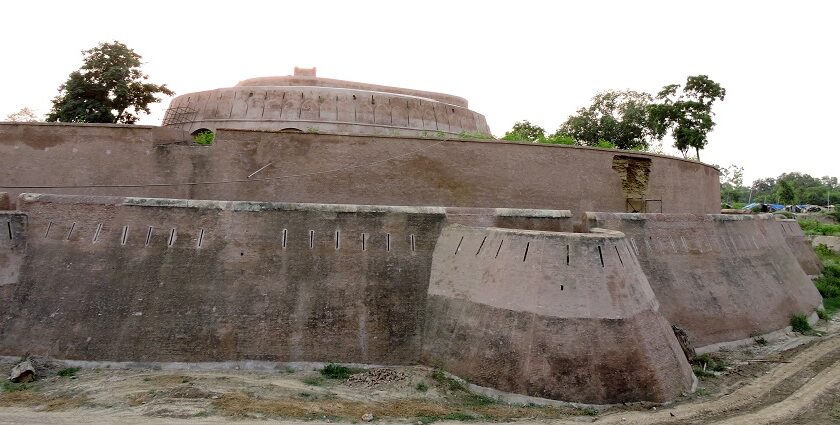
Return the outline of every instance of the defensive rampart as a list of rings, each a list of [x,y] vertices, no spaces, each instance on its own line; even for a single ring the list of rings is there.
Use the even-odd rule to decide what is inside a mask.
[[[121,126],[2,123],[0,127],[0,153],[5,163],[0,169],[0,185],[40,187],[6,189],[14,195],[28,191],[68,194],[228,200],[385,205],[435,205],[490,208],[570,209],[578,215],[586,211],[647,211],[671,213],[713,213],[719,211],[718,170],[696,162],[642,153],[565,146],[524,144],[495,141],[447,140],[398,137],[373,137],[233,131],[220,131],[213,146],[196,146],[187,133],[163,128]]]
[[[131,198],[90,198],[23,195],[20,208],[29,218],[27,247],[19,278],[5,308],[0,340],[0,353],[17,355],[27,353],[74,359],[173,361],[215,361],[241,359],[289,361],[336,361],[401,364],[418,362],[431,252],[446,214],[442,208],[293,205],[264,203],[184,201]]]
[[[692,372],[666,320],[660,315],[657,301],[623,235],[617,231],[582,234],[487,228],[471,228],[454,225],[445,228],[435,248],[423,342],[423,363],[436,365],[478,384],[514,392],[555,399],[603,403],[637,400],[668,400],[691,388]]]
[[[777,221],[786,242],[802,268],[806,274],[813,276],[821,274],[823,269],[823,264],[812,247],[810,242],[795,219],[782,219]]]
[[[602,213],[586,213],[588,226],[617,230],[625,233],[660,304],[662,312],[669,322],[684,329],[698,347],[742,339],[786,327],[793,314],[810,314],[821,305],[821,297],[792,252],[778,222],[769,215],[756,216],[738,215],[678,215]],[[799,227],[793,222],[786,225]]]

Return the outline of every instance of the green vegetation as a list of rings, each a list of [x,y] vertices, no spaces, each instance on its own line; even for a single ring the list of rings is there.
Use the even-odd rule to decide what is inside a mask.
[[[755,338],[754,339],[755,344],[762,346],[764,346],[768,344],[768,342],[766,339],[766,338],[760,336]]]
[[[324,377],[330,379],[347,379],[352,375],[363,371],[365,369],[353,368],[349,368],[341,365],[330,363],[326,365],[320,370],[320,374]]]
[[[792,212],[786,211],[778,211],[774,213],[774,214],[782,216],[787,219],[791,219],[795,218],[795,216]]]
[[[490,139],[494,139],[493,135],[486,134],[479,132],[474,132],[462,131],[457,135],[461,139],[477,139],[481,140]]]
[[[150,110],[148,105],[160,101],[156,94],[175,95],[166,85],[159,85],[146,82],[149,77],[140,70],[141,56],[122,43],[116,41],[112,43],[101,43],[96,47],[82,52],[84,57],[82,67],[70,74],[66,82],[59,86],[59,93],[53,100],[52,108],[47,117],[47,121],[56,122],[111,123],[134,124],[142,113],[149,114]]]
[[[209,130],[201,131],[193,135],[193,139],[197,144],[204,145],[211,145],[215,138],[215,133]]]
[[[428,385],[422,381],[415,386],[416,391],[424,392],[428,391]]]
[[[461,381],[455,379],[450,377],[444,372],[441,370],[437,369],[432,372],[431,377],[437,384],[441,388],[451,391],[462,391],[466,392],[468,391]]]
[[[68,377],[75,376],[75,374],[81,369],[78,367],[69,367],[59,370],[57,373],[58,376],[64,377]]]
[[[712,372],[721,372],[727,370],[727,365],[724,360],[712,354],[706,353],[695,357],[691,362],[692,368],[696,376],[701,379],[714,376],[716,375]]]
[[[750,187],[743,185],[743,168],[733,165],[727,167],[719,167],[721,174],[721,202],[732,204],[737,203],[745,204],[750,202],[773,203],[818,205],[826,205],[836,203],[840,200],[840,188],[837,177],[824,176],[816,178],[804,173],[794,172],[784,173],[776,178],[763,178],[755,180]],[[834,211],[826,214],[840,223],[840,211]]]
[[[791,317],[790,322],[793,331],[803,334],[809,334],[813,332],[813,329],[804,314],[796,314]]]
[[[33,388],[32,384],[26,383],[14,383],[4,379],[0,381],[0,392],[8,393],[29,390]]]
[[[829,249],[826,245],[820,244],[815,250],[822,261],[824,266],[823,274],[814,281],[816,286],[823,298],[823,304],[825,308],[825,314],[828,318],[840,309],[840,254],[835,253]]]
[[[640,148],[645,149],[655,140],[659,140],[653,130],[649,112],[653,99],[651,95],[647,93],[628,90],[626,91],[607,91],[596,94],[591,100],[591,105],[577,110],[575,114],[569,117],[558,129],[557,134],[565,134],[583,146],[605,147],[602,143],[608,140],[611,144],[610,148],[629,149]]]
[[[819,235],[840,236],[840,224],[828,224],[820,222],[816,220],[808,219],[800,219],[798,222],[804,233],[808,235]]]

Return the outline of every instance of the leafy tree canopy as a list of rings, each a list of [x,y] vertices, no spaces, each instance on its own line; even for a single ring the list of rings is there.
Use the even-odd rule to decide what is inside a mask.
[[[141,56],[122,43],[116,41],[112,43],[101,43],[96,47],[82,52],[84,57],[82,68],[70,74],[67,81],[59,87],[59,94],[52,101],[53,105],[46,121],[57,122],[118,123],[132,124],[136,122],[140,113],[150,113],[148,105],[160,101],[156,94],[172,95],[174,94],[165,84],[159,85],[147,82],[148,76],[140,70]]]
[[[690,148],[694,148],[699,161],[699,150],[704,148],[707,143],[707,135],[715,126],[713,119],[712,105],[717,100],[723,101],[726,93],[725,89],[705,75],[688,76],[685,86],[674,84],[665,86],[656,96],[657,102],[649,106],[649,111],[653,133],[660,138],[670,131],[675,141],[675,147],[685,155]]]
[[[652,140],[656,138],[656,134],[651,129],[648,110],[653,97],[647,93],[628,90],[626,91],[607,91],[596,94],[592,99],[592,104],[585,108],[581,108],[564,122],[556,133],[569,135],[579,144],[589,146],[604,146],[607,141],[619,149],[646,149]]]
[[[540,139],[545,137],[545,131],[542,127],[532,124],[527,120],[516,122],[511,130],[505,133],[505,135],[500,139],[511,141],[523,141],[536,142]]]

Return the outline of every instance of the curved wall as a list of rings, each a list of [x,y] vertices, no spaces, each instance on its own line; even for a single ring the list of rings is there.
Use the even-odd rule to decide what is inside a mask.
[[[445,227],[434,250],[423,342],[423,362],[437,365],[476,384],[539,397],[590,403],[615,403],[636,400],[663,401],[672,399],[691,388],[692,372],[668,323],[659,312],[659,305],[623,235],[617,231],[586,234],[545,232],[491,228],[470,228],[451,224]]]
[[[719,213],[718,170],[705,164],[649,154],[591,148],[484,141],[278,133],[243,131],[219,131],[213,146],[195,146],[188,134],[173,129],[152,127],[2,123],[0,127],[0,191],[7,190],[14,196],[23,191],[48,191],[52,193],[173,198],[385,205],[430,205],[497,208],[568,209],[579,215],[586,211],[629,211],[628,198],[653,199],[647,209],[669,213]],[[4,189],[2,185],[104,185],[109,187],[27,189]],[[240,180],[229,184],[182,184],[222,180]]]
[[[625,233],[660,304],[662,312],[669,322],[684,329],[698,347],[744,339],[787,327],[793,314],[809,315],[822,304],[822,298],[789,247],[780,225],[772,216],[720,215],[587,213],[588,226],[611,229]]]
[[[489,135],[490,131],[484,116],[459,105],[445,103],[427,98],[391,93],[343,88],[308,86],[241,86],[184,94],[173,99],[163,121],[163,125],[191,132],[203,128],[215,131],[219,128],[276,131],[289,128],[307,132],[322,132],[336,134],[411,136],[442,134],[477,133]]]

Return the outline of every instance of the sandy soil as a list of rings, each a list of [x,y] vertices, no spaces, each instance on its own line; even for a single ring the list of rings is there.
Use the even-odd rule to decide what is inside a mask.
[[[839,424],[840,417],[840,321],[820,325],[821,336],[786,335],[778,340],[717,354],[727,365],[726,371],[704,378],[696,394],[687,394],[669,405],[645,403],[598,408],[509,404],[470,392],[457,380],[424,367],[393,367],[356,372],[351,379],[328,379],[316,370],[293,369],[284,364],[267,371],[212,371],[94,368],[81,369],[72,376],[58,376],[63,364],[52,364],[40,381],[24,386],[7,386],[0,394],[0,424],[24,423],[45,424],[208,424],[231,423],[245,424],[362,422],[363,414],[373,414],[375,423],[458,423],[505,422],[553,424],[759,424]],[[0,364],[0,372],[7,372],[13,363]]]

